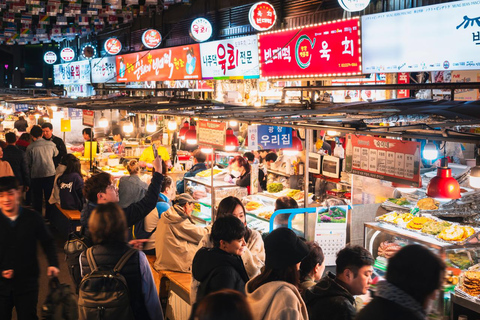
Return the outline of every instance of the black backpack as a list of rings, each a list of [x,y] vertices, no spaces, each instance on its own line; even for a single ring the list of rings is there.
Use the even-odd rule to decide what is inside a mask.
[[[78,312],[77,299],[75,295],[71,290],[69,285],[60,283],[58,277],[53,277],[49,282],[49,292],[45,301],[42,307],[41,315],[43,320],[78,320]]]
[[[129,292],[126,280],[120,272],[130,258],[137,250],[131,248],[121,257],[113,269],[104,269],[98,267],[93,256],[92,248],[88,248],[86,252],[87,259],[91,272],[83,278],[80,284],[79,291],[78,307],[80,320],[103,320],[101,319],[112,320],[118,319],[127,320],[134,320],[134,317],[130,302]]]
[[[93,244],[92,240],[87,236],[86,237],[85,233],[83,226],[79,232],[73,232],[69,234],[68,239],[65,243],[64,247],[65,257],[71,278],[76,286],[76,293],[78,293],[78,286],[82,280],[80,268],[79,259],[80,254],[92,246]]]

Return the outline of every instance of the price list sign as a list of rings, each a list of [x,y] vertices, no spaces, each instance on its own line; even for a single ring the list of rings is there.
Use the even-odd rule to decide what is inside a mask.
[[[198,144],[200,145],[225,147],[226,128],[226,124],[222,122],[206,121],[199,121],[197,129],[198,139]]]
[[[346,171],[355,174],[412,186],[419,187],[420,183],[420,143],[416,142],[406,141],[365,136],[347,135],[346,150]]]

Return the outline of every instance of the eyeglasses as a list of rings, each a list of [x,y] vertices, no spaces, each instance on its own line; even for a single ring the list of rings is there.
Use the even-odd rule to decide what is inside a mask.
[[[109,189],[114,190],[112,191],[118,192],[118,188],[116,186],[112,184],[108,185],[110,186],[107,186],[106,190]]]

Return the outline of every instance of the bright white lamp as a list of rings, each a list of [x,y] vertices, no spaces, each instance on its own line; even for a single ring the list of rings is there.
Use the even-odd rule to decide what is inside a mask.
[[[438,158],[438,151],[435,145],[431,142],[429,142],[427,141],[423,151],[423,158],[427,160],[434,160]]]

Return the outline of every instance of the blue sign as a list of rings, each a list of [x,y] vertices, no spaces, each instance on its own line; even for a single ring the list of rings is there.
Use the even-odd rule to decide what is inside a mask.
[[[29,105],[27,104],[15,104],[15,111],[18,112],[27,112],[29,109]]]
[[[275,126],[260,125],[258,128],[258,145],[263,149],[273,149],[288,148],[292,147],[292,128]]]
[[[81,120],[83,117],[82,109],[68,108],[68,114],[70,119],[73,120]]]

